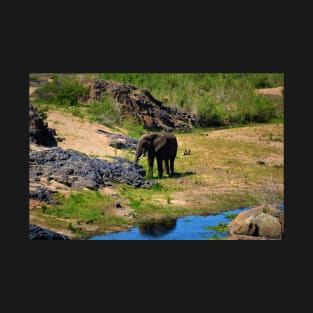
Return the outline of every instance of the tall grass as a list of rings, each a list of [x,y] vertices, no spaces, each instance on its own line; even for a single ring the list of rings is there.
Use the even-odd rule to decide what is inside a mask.
[[[280,86],[284,86],[284,75],[280,73],[215,73],[211,74],[207,73],[104,73],[99,75],[99,78],[119,81],[125,83],[131,84],[149,90],[153,96],[167,105],[175,106],[185,111],[198,114],[201,126],[216,126],[255,122],[266,122],[276,118],[283,119],[282,114],[277,110],[283,99],[269,99],[255,93],[255,88],[267,88]]]
[[[87,106],[87,111],[90,115],[90,119],[101,123],[107,126],[111,127],[115,124],[120,124],[121,120],[121,116],[119,108],[117,104],[111,99],[107,96],[106,95],[102,95],[101,99],[93,102]]]

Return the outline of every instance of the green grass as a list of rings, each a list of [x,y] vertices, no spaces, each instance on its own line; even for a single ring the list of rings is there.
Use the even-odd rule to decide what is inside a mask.
[[[204,228],[209,230],[213,230],[220,233],[225,232],[229,231],[228,230],[228,224],[222,223],[220,223],[216,226],[205,226]]]
[[[225,214],[225,217],[233,220],[234,219],[238,216],[238,214],[234,214],[229,213]]]
[[[139,124],[138,123],[135,119],[131,118],[126,118],[128,119],[124,119],[120,124],[121,127],[125,128],[128,132],[128,136],[134,138],[138,139],[141,136],[147,132],[144,127],[143,125]]]
[[[73,192],[68,196],[58,194],[57,197],[61,204],[47,210],[44,210],[46,214],[67,219],[80,219],[86,221],[90,220],[95,221],[100,220],[103,216],[106,208],[112,204],[112,200],[108,196],[102,195],[97,191],[81,191],[77,192]]]
[[[73,234],[74,239],[85,238],[91,235],[94,231],[87,229],[95,227],[97,233],[102,233],[115,227],[125,227],[125,225],[132,225],[131,221],[122,217],[114,215],[110,211],[114,203],[112,198],[102,194],[98,191],[85,191],[73,191],[68,195],[57,194],[55,197],[60,201],[60,204],[52,206],[42,205],[41,210],[36,214],[40,219],[44,219],[47,227],[52,227],[58,229],[68,230]]]

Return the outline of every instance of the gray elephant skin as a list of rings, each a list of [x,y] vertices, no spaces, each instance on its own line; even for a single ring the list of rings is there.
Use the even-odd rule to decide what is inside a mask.
[[[134,163],[137,164],[140,157],[148,155],[147,156],[149,172],[150,177],[154,176],[153,175],[153,169],[154,159],[157,158],[158,174],[159,178],[163,178],[163,160],[164,162],[167,175],[172,177],[174,173],[174,162],[177,154],[177,150],[178,146],[176,137],[174,135],[167,133],[164,134],[154,133],[142,135],[139,139],[136,150],[136,154]]]

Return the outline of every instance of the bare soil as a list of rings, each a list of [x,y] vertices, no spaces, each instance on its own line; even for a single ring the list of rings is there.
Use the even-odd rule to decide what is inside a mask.
[[[48,126],[55,129],[58,137],[65,138],[65,140],[58,143],[58,146],[64,149],[72,149],[86,154],[89,156],[106,159],[110,156],[123,156],[125,153],[108,145],[110,141],[110,137],[97,133],[98,128],[99,129],[112,133],[116,133],[109,128],[99,123],[89,121],[64,113],[56,111],[52,111],[48,113],[47,121]]]
[[[267,88],[257,89],[256,92],[265,96],[272,97],[281,97],[283,94],[283,87],[276,87],[274,88]]]

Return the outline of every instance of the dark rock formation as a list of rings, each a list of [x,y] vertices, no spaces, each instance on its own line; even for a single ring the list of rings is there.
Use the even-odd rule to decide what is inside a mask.
[[[181,111],[176,108],[164,105],[152,96],[149,91],[136,87],[132,85],[115,82],[102,80],[96,80],[96,81],[88,83],[90,90],[90,97],[89,101],[99,100],[104,93],[113,98],[119,106],[122,118],[133,117],[140,123],[144,125],[146,129],[153,130],[159,130],[170,131],[175,130],[186,131],[191,130],[197,121],[195,115]]]
[[[57,192],[51,190],[46,187],[40,185],[34,188],[30,188],[29,195],[30,198],[35,199],[40,201],[44,201],[51,204],[54,204],[59,203],[51,198]],[[31,178],[30,180],[32,181],[33,179]]]
[[[64,235],[59,234],[50,230],[31,224],[29,226],[29,239],[32,240],[69,240],[70,238]]]
[[[57,142],[54,136],[56,136],[55,130],[51,128],[48,128],[48,124],[44,122],[42,117],[38,114],[37,109],[32,106],[30,103],[29,108],[29,139],[30,143],[34,143],[40,145],[51,147],[57,146]]]
[[[49,202],[53,193],[46,187],[40,185],[40,178],[44,177],[48,182],[52,180],[65,185],[74,190],[86,188],[95,190],[101,187],[111,186],[113,182],[122,183],[143,188],[151,188],[154,182],[144,179],[145,171],[142,166],[133,164],[122,158],[116,158],[115,162],[110,162],[95,158],[91,158],[83,154],[73,150],[64,150],[58,147],[39,151],[31,151],[29,155],[29,172],[30,182],[33,186],[37,186],[30,193],[29,197]]]

